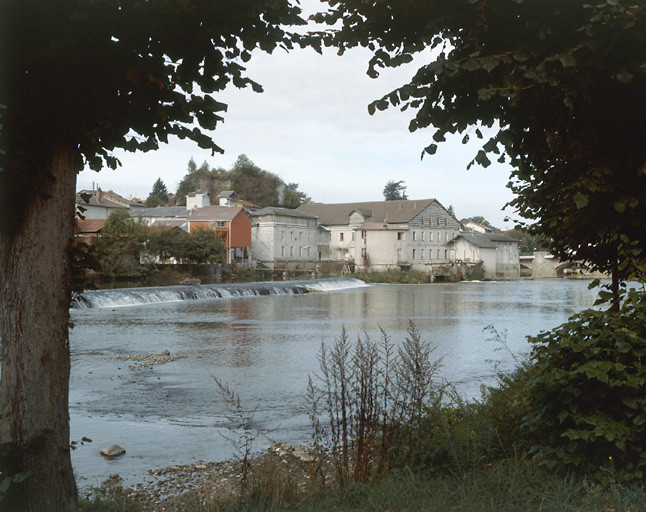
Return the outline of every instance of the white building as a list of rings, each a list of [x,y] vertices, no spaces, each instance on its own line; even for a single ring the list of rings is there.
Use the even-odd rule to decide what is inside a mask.
[[[517,240],[502,234],[462,232],[459,236],[449,242],[455,260],[470,266],[481,265],[484,272],[483,279],[516,279],[520,277],[520,263]]]
[[[379,271],[393,268],[414,269],[433,273],[448,265],[453,258],[448,242],[459,235],[459,222],[436,199],[423,199],[334,204],[324,204],[310,203],[301,205],[298,210],[317,216],[321,225],[329,229],[330,237],[330,258],[354,263],[359,270],[374,270]]]
[[[196,208],[210,207],[210,197],[208,191],[204,189],[202,189],[195,192],[189,193],[186,197],[186,208],[189,212],[198,209]]]
[[[276,207],[265,207],[250,214],[251,220],[251,241],[252,255],[257,264],[262,264],[271,268],[296,268],[300,263],[314,261],[319,259],[319,233],[316,216],[295,210]]]

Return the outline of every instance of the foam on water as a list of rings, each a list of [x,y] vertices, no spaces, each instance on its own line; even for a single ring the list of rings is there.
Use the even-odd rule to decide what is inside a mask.
[[[75,297],[72,302],[72,308],[78,309],[95,308],[108,308],[134,306],[148,304],[177,302],[191,300],[229,298],[274,295],[291,295],[307,293],[311,291],[324,292],[331,292],[360,287],[369,286],[362,281],[352,278],[335,278],[331,279],[319,279],[304,281],[268,282],[180,286],[130,288],[122,289],[87,290],[82,296]]]

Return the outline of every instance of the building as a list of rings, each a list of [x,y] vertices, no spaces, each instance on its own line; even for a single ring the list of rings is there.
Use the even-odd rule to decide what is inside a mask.
[[[460,221],[460,227],[461,231],[481,233],[494,233],[495,229],[491,228],[491,227],[484,224],[479,223],[470,218],[465,218]]]
[[[81,190],[76,195],[76,208],[82,210],[84,218],[89,220],[96,219],[107,219],[112,212],[118,209],[128,209],[141,206],[139,202],[129,200],[112,191],[103,191],[100,187],[95,190]]]
[[[257,264],[261,264],[270,268],[297,268],[300,263],[318,260],[319,233],[316,216],[301,211],[277,207],[265,207],[250,214],[252,235],[251,239],[253,259]]]
[[[520,277],[520,262],[518,248],[518,240],[502,234],[471,232],[461,232],[458,236],[449,242],[449,246],[456,264],[460,263],[472,268],[476,266],[481,266],[484,273],[482,279],[516,279]]]
[[[251,259],[251,221],[244,209],[240,207],[216,206],[211,206],[194,209],[188,217],[189,233],[196,228],[201,227],[211,229],[217,232],[224,242],[226,251],[226,263],[248,263]]]
[[[447,242],[459,235],[459,222],[435,199],[422,199],[333,204],[308,203],[300,206],[297,210],[318,216],[319,223],[329,231],[329,258],[354,263],[359,270],[415,269],[432,273],[446,273],[453,257]]]
[[[234,191],[221,191],[217,197],[219,206],[238,207],[243,207],[247,212],[251,212],[259,209],[260,207],[253,202],[239,199],[237,195]]]
[[[141,207],[131,207],[130,212],[131,216],[137,218],[141,218],[143,224],[147,225],[151,225],[155,223],[160,223],[179,220],[186,221],[189,214],[189,208],[182,206],[160,206],[149,208]]]
[[[188,211],[192,211],[196,209],[210,206],[210,196],[207,190],[203,189],[194,192],[189,193],[186,197],[186,208]]]
[[[75,237],[78,241],[88,245],[94,245],[98,239],[102,237],[102,231],[106,221],[105,219],[75,219]]]

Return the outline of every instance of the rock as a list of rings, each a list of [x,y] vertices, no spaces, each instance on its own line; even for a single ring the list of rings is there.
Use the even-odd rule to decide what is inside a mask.
[[[105,446],[100,449],[100,454],[107,457],[114,457],[122,455],[126,453],[125,449],[118,445],[108,445],[110,446]]]
[[[170,354],[169,350],[163,350],[161,354],[163,356],[170,356]]]
[[[297,446],[296,448],[295,446],[293,453],[294,457],[295,457],[304,462],[312,462],[316,459],[315,458],[307,449],[301,446]]]

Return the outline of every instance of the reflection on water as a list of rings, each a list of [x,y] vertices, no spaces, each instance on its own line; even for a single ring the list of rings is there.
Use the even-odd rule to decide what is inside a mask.
[[[246,404],[259,406],[255,417],[261,427],[274,430],[272,438],[294,442],[307,442],[309,435],[302,399],[309,375],[317,370],[317,355],[321,342],[331,343],[344,325],[352,337],[364,332],[376,339],[382,326],[396,343],[402,341],[410,319],[414,321],[425,339],[432,341],[443,362],[442,375],[467,397],[478,397],[480,385],[493,383],[495,371],[491,359],[499,359],[503,370],[513,367],[513,358],[505,351],[496,352],[483,329],[490,324],[506,334],[510,350],[519,355],[528,349],[525,336],[559,325],[575,312],[591,305],[595,298],[582,281],[541,281],[466,283],[427,285],[380,285],[337,292],[196,301],[73,311],[71,403],[72,439],[88,436],[95,441],[72,452],[76,471],[93,485],[113,473],[119,473],[131,483],[142,479],[146,470],[160,466],[229,458],[232,449],[218,434],[226,423],[225,409],[212,377],[228,382]],[[166,349],[182,358],[166,364],[146,366],[114,358],[119,355],[159,353]],[[107,462],[97,454],[101,445],[119,443],[127,449],[125,458]]]

